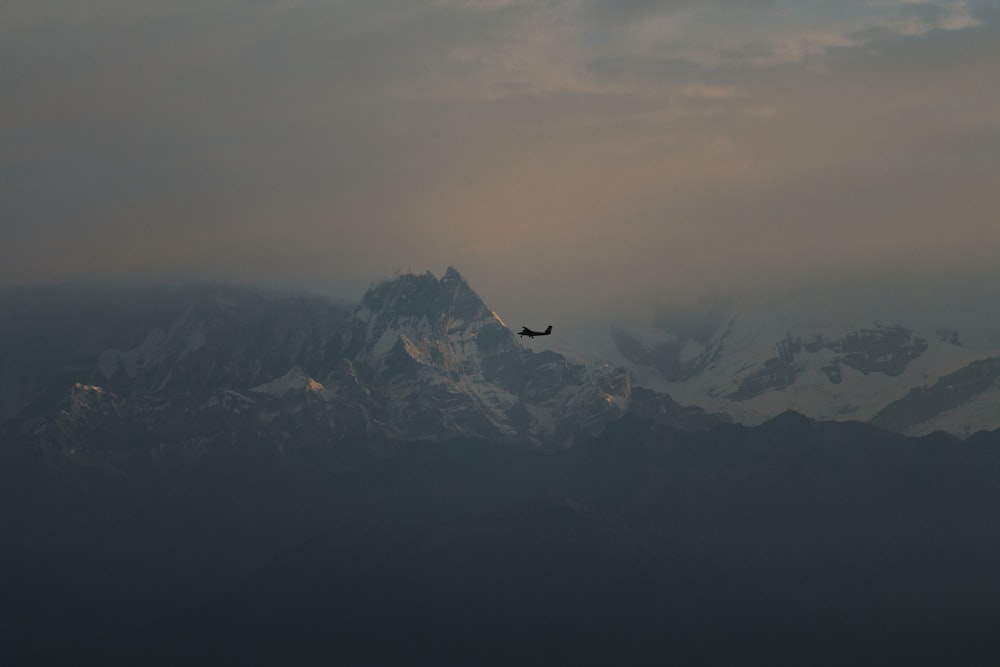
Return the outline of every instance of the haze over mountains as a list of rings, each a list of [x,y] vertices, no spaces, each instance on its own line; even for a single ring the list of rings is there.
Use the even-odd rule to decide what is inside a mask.
[[[393,441],[464,436],[504,438],[562,447],[599,432],[603,425],[651,401],[670,424],[701,427],[721,420],[755,424],[791,408],[813,418],[867,421],[900,433],[919,434],[940,430],[965,437],[977,431],[1000,428],[1000,350],[967,346],[957,330],[922,332],[894,322],[817,327],[794,313],[740,311],[732,301],[721,300],[683,311],[661,310],[646,333],[609,323],[610,362],[552,352],[548,341],[520,341],[453,267],[439,279],[430,274],[404,274],[372,288],[355,307],[314,298],[223,287],[127,291],[28,289],[8,292],[0,415],[28,429],[26,418],[55,414],[59,403],[71,413],[114,407],[115,423],[175,421],[175,408],[220,420],[238,407],[253,418],[254,437],[301,439],[302,418],[286,419],[289,412],[309,414],[315,438],[363,438],[386,446]],[[551,347],[560,347],[558,328]],[[635,387],[645,389],[632,401]]]
[[[973,662],[998,653],[991,613],[1000,595],[1000,486],[1000,431],[993,422],[997,359],[964,346],[960,335],[929,336],[893,322],[831,333],[752,320],[725,303],[688,317],[658,318],[658,338],[621,328],[613,333],[622,363],[587,363],[517,337],[454,268],[442,275],[404,274],[375,286],[356,304],[226,286],[116,290],[24,288],[4,292],[0,439],[2,570],[8,573],[0,618],[16,634],[12,655],[26,664],[68,660],[105,664],[247,663],[464,664],[716,664],[759,660],[774,664]],[[980,415],[963,426],[967,439],[943,433],[908,436],[961,414]],[[843,420],[816,421],[801,414],[809,408]]]

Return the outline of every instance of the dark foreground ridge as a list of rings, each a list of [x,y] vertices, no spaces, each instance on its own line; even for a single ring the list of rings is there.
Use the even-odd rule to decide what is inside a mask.
[[[94,470],[52,470],[40,459],[5,452],[2,502],[3,568],[6,578],[2,621],[18,664],[134,664],[318,664],[691,664],[971,664],[996,654],[995,609],[1000,596],[1000,432],[961,441],[943,437],[907,439],[858,424],[818,423],[790,414],[757,428],[723,426],[707,432],[668,431],[635,416],[619,420],[591,443],[549,454],[476,440],[409,444],[390,457],[363,462],[316,458],[275,462],[241,460],[152,479]]]

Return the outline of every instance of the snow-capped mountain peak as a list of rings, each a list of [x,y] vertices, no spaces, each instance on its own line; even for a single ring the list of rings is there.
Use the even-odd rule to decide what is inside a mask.
[[[621,412],[621,402],[607,399],[626,396],[627,376],[621,368],[613,371],[573,364],[554,352],[535,353],[522,347],[498,314],[488,307],[457,270],[451,266],[440,280],[429,273],[403,275],[374,287],[365,296],[346,325],[340,346],[340,356],[350,361],[327,377],[324,384],[346,386],[360,383],[375,395],[372,424],[393,434],[408,432],[415,437],[432,437],[442,433],[498,435],[530,439],[555,438],[563,442],[598,427]]]

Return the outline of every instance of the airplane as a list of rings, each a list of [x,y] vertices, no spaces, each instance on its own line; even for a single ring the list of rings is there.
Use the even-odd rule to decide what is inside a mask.
[[[534,331],[526,327],[522,327],[522,331],[517,334],[520,336],[528,336],[529,338],[533,338],[536,336],[541,336],[550,335],[553,327],[549,325],[544,332],[538,331]]]

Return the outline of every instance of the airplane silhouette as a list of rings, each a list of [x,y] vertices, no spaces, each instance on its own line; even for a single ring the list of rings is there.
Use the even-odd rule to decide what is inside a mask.
[[[517,334],[520,336],[528,336],[529,338],[533,338],[536,336],[541,336],[550,335],[553,327],[549,325],[544,332],[538,331],[534,331],[526,327],[522,327],[522,331]]]

